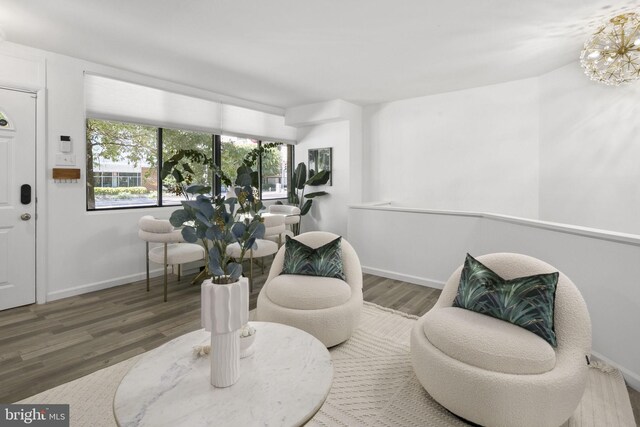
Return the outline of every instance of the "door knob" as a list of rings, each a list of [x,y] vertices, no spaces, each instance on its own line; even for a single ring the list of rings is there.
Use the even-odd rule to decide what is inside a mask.
[[[26,213],[22,214],[20,218],[24,221],[27,221],[31,219],[31,215],[29,213]]]

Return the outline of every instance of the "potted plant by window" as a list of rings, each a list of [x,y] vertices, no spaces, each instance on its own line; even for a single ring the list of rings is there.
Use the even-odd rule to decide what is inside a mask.
[[[317,173],[311,174],[307,180],[307,170],[305,165],[302,161],[297,166],[292,175],[288,198],[288,203],[293,206],[297,206],[300,210],[300,217],[305,216],[310,210],[313,204],[313,198],[324,196],[330,194],[325,191],[318,191],[305,194],[306,187],[326,185],[332,174],[328,171],[320,171]],[[295,235],[300,234],[300,222],[292,225],[292,229]]]
[[[217,387],[226,387],[235,383],[239,377],[240,328],[248,322],[248,280],[242,277],[242,263],[245,253],[254,247],[256,240],[264,236],[265,228],[258,213],[262,206],[253,184],[253,171],[249,167],[241,166],[238,171],[234,189],[235,197],[211,196],[206,195],[210,188],[200,185],[192,185],[186,188],[187,192],[197,196],[192,200],[183,200],[182,208],[173,212],[170,219],[171,224],[177,227],[182,227],[182,234],[185,240],[192,243],[199,241],[203,244],[207,255],[205,267],[208,278],[202,285],[202,322],[206,329],[211,331],[211,384]],[[229,245],[240,245],[240,256],[234,259],[228,253]]]

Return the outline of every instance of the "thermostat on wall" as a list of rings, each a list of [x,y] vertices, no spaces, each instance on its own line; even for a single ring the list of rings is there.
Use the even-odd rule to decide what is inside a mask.
[[[60,138],[60,142],[59,151],[63,153],[70,153],[72,150],[71,138],[68,136],[61,135]]]

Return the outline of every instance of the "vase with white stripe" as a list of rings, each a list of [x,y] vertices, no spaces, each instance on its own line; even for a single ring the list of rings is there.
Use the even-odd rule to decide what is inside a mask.
[[[240,351],[240,336],[239,329],[248,322],[248,278],[241,277],[238,281],[230,284],[216,284],[207,279],[202,285],[202,303],[201,317],[202,325],[206,330],[211,332],[211,350],[210,354],[211,368],[211,384],[216,387],[229,387],[238,381],[240,373],[239,369]]]

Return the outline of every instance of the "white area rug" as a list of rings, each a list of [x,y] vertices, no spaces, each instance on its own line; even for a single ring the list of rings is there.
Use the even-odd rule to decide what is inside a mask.
[[[431,399],[421,386],[412,371],[409,352],[409,335],[416,318],[399,312],[383,308],[371,303],[365,303],[360,327],[351,339],[331,350],[335,370],[332,388],[325,404],[307,426],[465,426],[465,422],[457,418]],[[19,403],[70,403],[71,426],[93,427],[115,426],[112,410],[112,400],[121,379],[141,355],[25,399]],[[566,425],[571,427],[576,426],[636,426],[622,375],[615,369],[601,366],[590,370],[587,389],[580,405]],[[233,425],[233,420],[229,420],[229,425]]]

